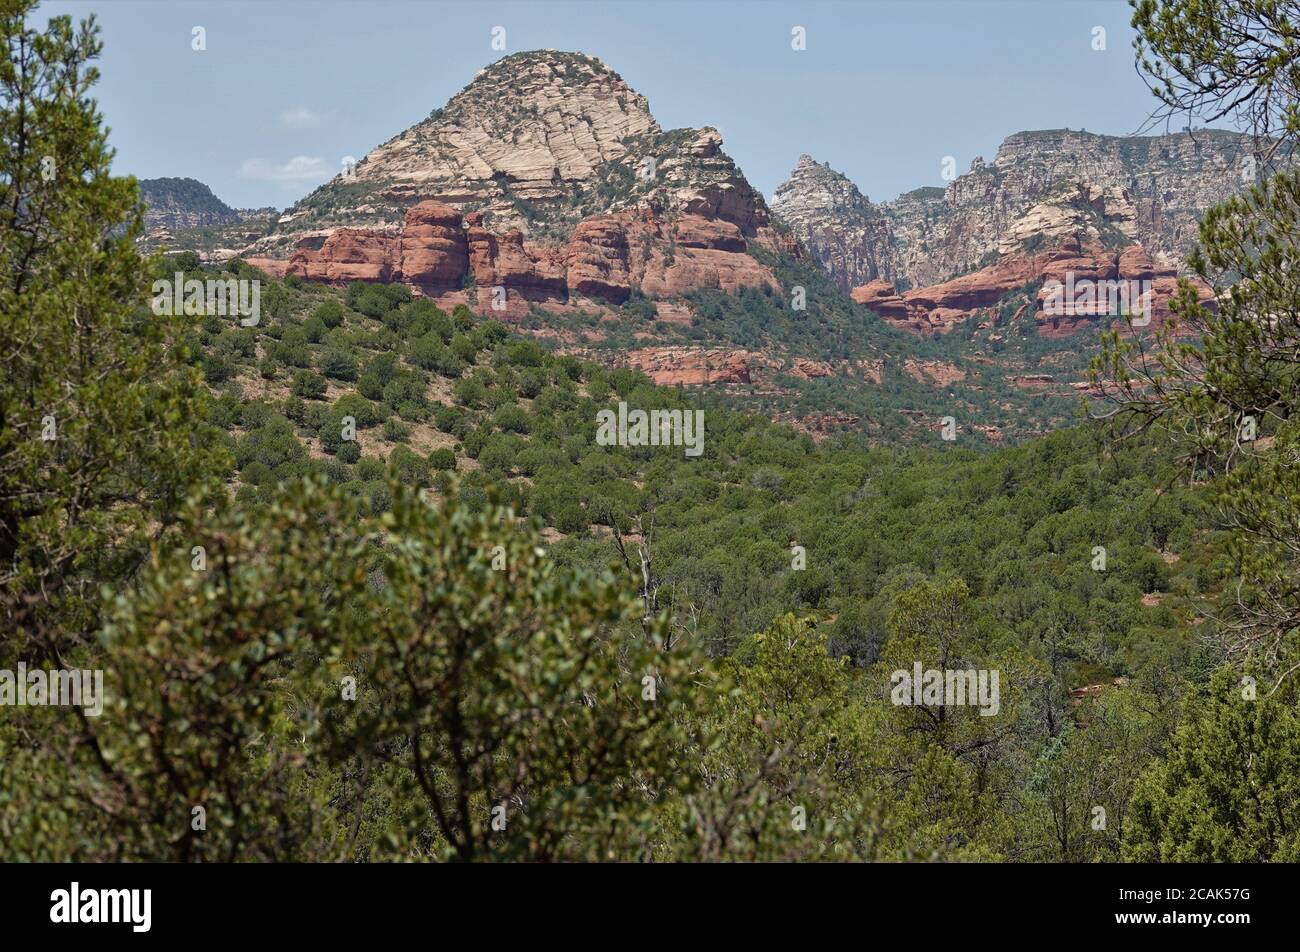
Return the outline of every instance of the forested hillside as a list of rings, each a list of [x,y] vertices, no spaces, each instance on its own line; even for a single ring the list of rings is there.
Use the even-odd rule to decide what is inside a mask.
[[[930,448],[873,448],[848,435],[823,441],[728,407],[720,397],[655,387],[643,376],[557,355],[464,308],[450,315],[403,289],[356,284],[346,291],[263,278],[263,324],[245,328],[216,315],[191,321],[182,344],[211,394],[196,409],[194,439],[227,489],[159,535],[128,596],[104,604],[107,682],[127,687],[112,718],[80,725],[115,768],[103,775],[70,736],[69,795],[121,801],[124,815],[108,840],[138,858],[512,856],[727,857],[1094,859],[1121,857],[1135,781],[1166,749],[1175,724],[1221,660],[1207,616],[1230,565],[1159,438],[1111,451],[1101,432],[1082,427],[992,455],[935,440]],[[615,701],[614,723],[568,723],[557,736],[535,724],[516,740],[536,774],[505,803],[529,818],[502,837],[490,827],[505,764],[490,755],[466,776],[395,740],[474,714],[464,746],[513,710],[515,678],[538,683],[530,717],[557,716],[573,689],[548,680],[570,667],[587,696]],[[649,730],[662,757],[637,796],[588,790],[591,806],[634,823],[611,843],[579,832],[606,815],[538,812],[533,797],[568,799],[597,781],[558,774],[546,758],[601,749]],[[916,660],[1000,670],[1004,693],[996,717],[963,710],[951,722],[889,703],[889,673]],[[599,446],[597,412],[618,404],[704,410],[704,454],[691,459],[678,447]],[[133,808],[186,818],[188,799],[204,799],[208,813],[296,817],[290,830],[236,827],[176,841]],[[18,839],[29,856],[101,856],[100,837],[68,841],[33,827]],[[266,747],[254,760],[214,764],[188,723],[207,723],[234,750]],[[439,818],[425,772],[470,798],[463,821]],[[161,677],[211,686],[182,691],[160,710],[149,687]],[[450,710],[417,699],[453,675],[460,685]],[[42,816],[56,784],[20,797],[24,816]],[[459,649],[475,658],[473,676],[444,669]],[[159,749],[129,753],[139,731],[165,738]],[[702,834],[711,810],[741,826]],[[549,625],[582,631],[552,643]],[[757,842],[735,843],[739,828],[759,830]],[[1109,819],[1093,830],[1094,807]]]
[[[270,320],[264,327],[240,328],[214,316],[196,330],[189,346],[214,396],[211,418],[235,467],[227,471],[238,501],[265,501],[285,479],[321,475],[381,514],[389,505],[385,463],[407,484],[440,496],[454,484],[462,500],[477,509],[491,486],[503,489],[520,517],[537,515],[568,559],[596,563],[616,556],[613,533],[646,535],[654,523],[654,567],[684,605],[696,606],[707,642],[725,649],[784,610],[847,611],[846,627],[874,612],[883,623],[886,601],[867,606],[891,578],[953,573],[989,599],[1015,592],[1020,604],[1043,603],[1027,617],[1000,599],[995,616],[1028,622],[1025,632],[1051,626],[1052,612],[1065,613],[1055,624],[1072,631],[1100,617],[1089,603],[1099,597],[1116,605],[1109,640],[1095,631],[1099,664],[1125,649],[1114,637],[1140,624],[1175,624],[1167,604],[1158,613],[1142,610],[1141,595],[1168,591],[1176,576],[1180,596],[1198,595],[1212,587],[1202,513],[1157,440],[1113,455],[1095,427],[1067,431],[1017,450],[987,455],[945,442],[936,431],[926,447],[870,449],[864,439],[845,434],[818,445],[806,434],[730,408],[714,393],[656,388],[641,374],[556,355],[494,321],[477,319],[464,307],[449,315],[403,289],[354,285],[346,292],[264,279]],[[672,447],[599,446],[595,438],[597,413],[621,401],[637,407],[704,408],[704,454],[695,459]],[[873,660],[883,632],[863,630],[840,638],[861,662]],[[791,570],[790,544],[806,548],[806,568]],[[1050,578],[1059,596],[1034,598],[1029,591]],[[1107,549],[1106,570],[1091,569],[1096,545]],[[356,440],[342,438],[346,416],[356,419]],[[236,261],[232,273],[252,273]]]
[[[901,376],[850,393],[876,407],[957,418],[865,432],[806,432],[776,420],[762,393],[657,386],[648,378],[397,282],[279,279],[236,257],[216,267],[193,254],[140,257],[143,212],[135,179],[116,176],[92,91],[98,34],[61,16],[40,27],[23,1],[6,21],[0,172],[0,680],[0,839],[6,859],[58,861],[1295,861],[1300,859],[1300,736],[1294,654],[1297,510],[1294,346],[1299,302],[1292,259],[1300,179],[1286,172],[1207,214],[1191,266],[1222,303],[1214,309],[1184,280],[1174,309],[1197,333],[1162,327],[1153,342],[1107,333],[1090,382],[1100,401],[1071,426],[1000,449],[942,405],[906,408]],[[739,339],[751,333],[815,343],[834,357],[840,332],[864,326],[886,346],[898,332],[834,308],[796,323],[759,288],[694,292],[697,315]],[[1199,36],[1200,3],[1139,4],[1135,20],[1159,63]],[[810,407],[828,398],[821,378],[802,381]],[[1043,418],[1076,411],[1043,401]]]

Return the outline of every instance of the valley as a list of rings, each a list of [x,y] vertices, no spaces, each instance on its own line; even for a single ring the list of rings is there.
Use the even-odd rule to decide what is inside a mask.
[[[841,175],[803,155],[770,206],[747,181],[713,129],[662,130],[645,100],[603,63],[584,54],[540,51],[505,56],[422,122],[378,147],[287,210],[252,241],[247,217],[230,226],[231,247],[215,250],[191,228],[145,246],[197,251],[209,263],[238,257],[268,274],[343,287],[352,282],[401,282],[446,310],[461,305],[531,334],[559,352],[642,370],[661,385],[717,387],[738,405],[815,433],[858,431],[874,441],[925,441],[943,415],[961,417],[961,441],[991,447],[1030,438],[1077,420],[1089,358],[1105,330],[1154,334],[1167,320],[1181,260],[1202,210],[1243,187],[1241,136],[1217,132],[1126,139],[1061,131],[1011,135],[990,164],[980,159],[943,189],[927,188],[875,206]],[[1150,326],[1130,327],[1116,309],[1082,305],[1049,314],[1043,286],[1069,278],[1141,283]]]
[[[241,5],[117,3],[83,23],[27,0],[7,0],[0,141],[0,843],[20,863],[131,864],[188,888],[187,864],[295,863],[293,880],[317,891],[317,864],[369,878],[374,863],[1055,863],[1101,878],[1111,863],[1288,863],[1300,859],[1300,526],[1298,381],[1300,185],[1300,14],[1286,4],[1139,0],[1121,22],[1099,4],[810,5],[808,22],[789,24],[782,5],[510,5],[497,25],[469,4],[258,4],[255,34]],[[1112,911],[1031,868],[1037,894],[987,874],[983,908],[1070,894],[1087,922]],[[198,113],[220,135],[174,136],[157,118]],[[1119,128],[1134,116],[1147,136],[1033,127],[1042,119]]]

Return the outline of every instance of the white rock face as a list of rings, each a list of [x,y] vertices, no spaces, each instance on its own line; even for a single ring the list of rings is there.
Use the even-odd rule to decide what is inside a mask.
[[[489,195],[502,195],[508,189],[528,199],[564,196],[573,184],[589,180],[599,165],[624,155],[623,138],[659,131],[646,100],[597,60],[573,54],[539,53],[510,57],[496,63],[431,117],[370,152],[355,169],[357,182],[374,182],[395,178],[408,183],[445,183]]]
[[[1156,137],[1114,137],[1064,130],[1017,133],[1004,140],[993,163],[978,162],[944,189],[923,188],[882,205],[869,202],[843,175],[804,157],[774,197],[773,211],[788,223],[841,286],[848,289],[882,277],[903,287],[920,287],[942,282],[974,269],[1041,233],[1046,239],[1070,232],[1099,236],[1113,245],[1136,240],[1152,255],[1165,260],[1180,261],[1195,240],[1197,224],[1205,209],[1226,199],[1244,186],[1241,170],[1250,146],[1240,134],[1211,130]]]
[[[583,217],[642,206],[658,214],[694,213],[730,220],[747,233],[768,223],[765,203],[721,149],[721,138],[715,129],[663,131],[650,112],[647,100],[598,59],[575,53],[539,51],[508,56],[482,71],[474,81],[426,119],[372,150],[346,175],[340,175],[299,202],[278,231],[246,252],[282,256],[300,239],[344,226],[388,231],[400,224],[407,209],[426,199],[448,204],[463,212],[482,211],[486,225],[499,234],[516,227],[532,240],[563,240]]]
[[[898,280],[889,246],[891,239],[890,223],[883,208],[874,204],[845,176],[805,154],[801,156],[789,179],[778,188],[771,209],[791,226],[813,255],[845,291],[875,279]]]

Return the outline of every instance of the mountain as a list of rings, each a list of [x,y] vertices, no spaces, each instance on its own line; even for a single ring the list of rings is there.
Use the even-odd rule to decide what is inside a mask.
[[[395,231],[407,210],[422,201],[439,201],[463,212],[481,211],[485,226],[499,233],[517,228],[530,238],[565,237],[584,217],[647,206],[672,214],[694,214],[730,222],[748,234],[768,223],[764,202],[720,148],[721,136],[713,129],[663,131],[650,113],[647,100],[598,59],[581,54],[547,50],[513,54],[486,67],[442,108],[374,150],[290,209],[266,245],[270,247],[349,225]]]
[[[235,224],[241,220],[240,214],[216,197],[207,185],[192,178],[169,178],[141,179],[139,185],[142,200],[145,205],[145,227],[148,232],[163,230],[171,231],[194,228]]]
[[[1197,224],[1204,210],[1236,193],[1248,177],[1242,173],[1251,151],[1243,135],[1214,129],[1154,137],[1118,137],[1063,130],[1014,133],[1003,142],[992,164],[977,156],[970,169],[945,187],[917,189],[892,202],[874,204],[841,174],[805,155],[774,195],[773,210],[809,248],[844,291],[881,279],[906,289],[938,284],[983,266],[1041,234],[1048,238],[1072,234],[1087,224],[1110,245],[1138,244],[1156,261],[1174,267],[1195,240]]]
[[[647,101],[600,61],[582,54],[545,50],[511,55],[480,71],[472,83],[424,120],[383,144],[288,210],[271,233],[244,250],[251,260],[269,268],[287,257],[286,273],[320,281],[399,280],[442,298],[450,294],[483,311],[493,302],[492,288],[503,288],[506,316],[520,319],[535,304],[554,313],[621,303],[637,292],[660,299],[702,289],[777,286],[773,273],[750,253],[757,248],[775,252],[781,245],[763,200],[721,148],[721,136],[712,128],[664,131],[650,114]]]
[[[510,55],[481,70],[471,83],[430,116],[381,145],[286,211],[268,233],[242,248],[243,258],[273,274],[337,285],[358,281],[401,282],[449,307],[464,302],[480,313],[519,323],[536,311],[559,317],[583,313],[610,321],[618,308],[634,304],[642,323],[687,328],[699,314],[685,296],[706,291],[732,295],[745,288],[782,295],[775,268],[804,254],[798,243],[772,226],[764,199],[722,149],[722,138],[714,128],[663,130],[651,114],[647,100],[600,60],[582,54],[545,50]]]
[[[848,177],[804,153],[788,178],[774,193],[772,205],[774,213],[788,224],[841,289],[847,293],[855,287],[880,278],[898,281],[891,247],[894,237],[890,206],[873,204]],[[943,190],[931,188],[912,193],[911,201],[937,207],[941,204]]]

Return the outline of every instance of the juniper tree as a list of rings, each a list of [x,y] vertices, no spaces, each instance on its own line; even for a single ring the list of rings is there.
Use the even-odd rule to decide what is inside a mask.
[[[5,635],[0,657],[57,658],[81,642],[94,623],[97,585],[130,576],[143,557],[145,540],[165,530],[182,499],[209,469],[200,428],[202,394],[178,344],[179,318],[155,315],[146,308],[145,269],[135,246],[143,218],[134,179],[113,176],[106,129],[91,93],[101,46],[93,17],[74,28],[69,16],[54,17],[43,31],[27,25],[32,0],[3,0],[2,35],[7,57],[0,61],[0,358],[0,594],[0,619]]]

